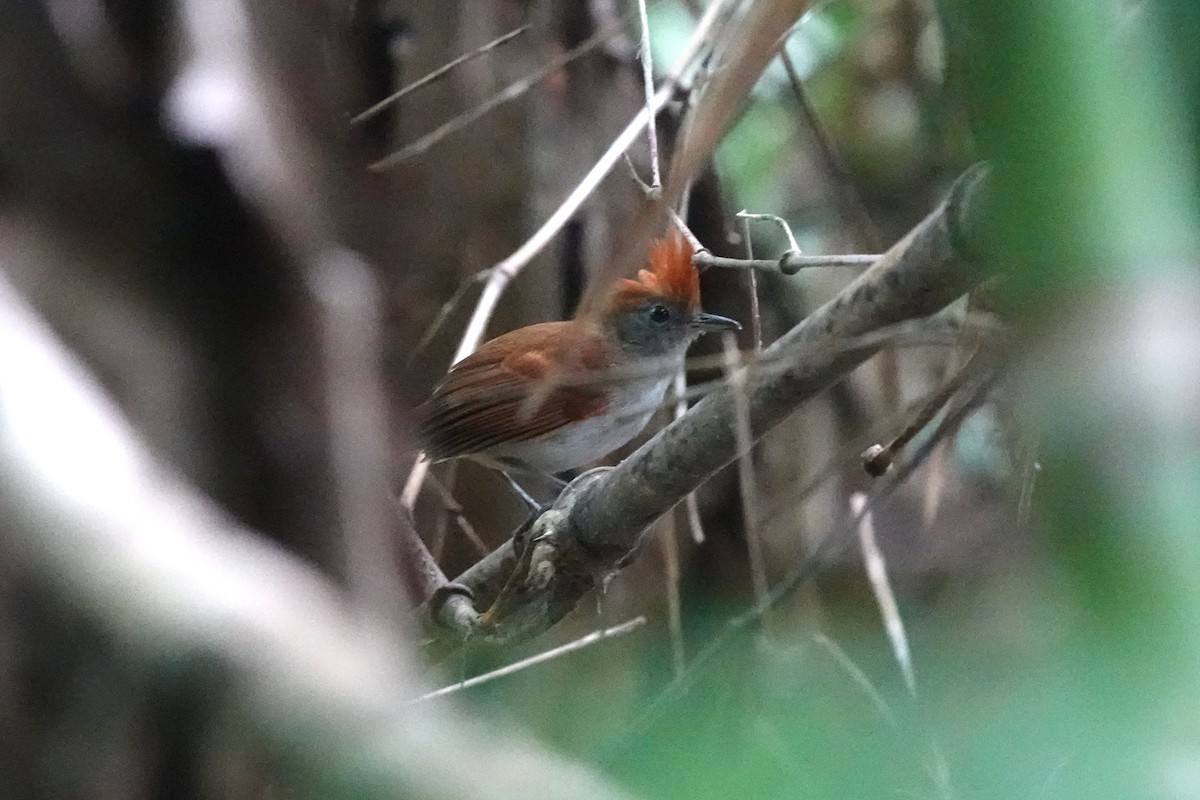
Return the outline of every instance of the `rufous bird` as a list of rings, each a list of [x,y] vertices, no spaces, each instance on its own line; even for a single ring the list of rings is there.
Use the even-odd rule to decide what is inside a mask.
[[[701,311],[699,277],[688,241],[677,233],[651,245],[648,269],[640,270],[636,279],[621,279],[597,312],[571,320],[530,325],[494,338],[454,366],[417,411],[428,458],[433,462],[465,456],[492,466],[512,465],[551,474],[594,462],[630,441],[647,425],[684,362],[686,350],[704,332],[741,329],[737,321]]]

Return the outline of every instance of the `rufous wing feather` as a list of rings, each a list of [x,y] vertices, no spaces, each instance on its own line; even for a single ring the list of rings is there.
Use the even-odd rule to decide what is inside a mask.
[[[570,423],[601,413],[606,409],[606,392],[599,384],[571,385],[571,374],[579,369],[603,369],[608,366],[600,344],[576,333],[575,322],[557,322],[531,326],[493,339],[455,366],[418,410],[421,432],[430,458],[437,460],[484,452],[501,445],[534,439]]]

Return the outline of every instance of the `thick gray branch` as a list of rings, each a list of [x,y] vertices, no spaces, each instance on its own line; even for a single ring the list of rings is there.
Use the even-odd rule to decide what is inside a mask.
[[[478,639],[502,641],[534,635],[554,624],[573,608],[583,594],[616,570],[635,554],[647,526],[739,454],[733,426],[733,395],[729,386],[721,386],[612,470],[594,470],[579,477],[520,542],[532,542],[533,550],[500,605],[482,620],[466,626]],[[945,201],[855,281],[763,352],[761,360],[747,366],[744,384],[754,439],[763,435],[805,401],[836,382],[878,350],[884,340],[865,335],[894,324],[935,313],[973,287],[987,275],[971,263],[974,222],[986,173],[977,166],[958,179]],[[489,608],[519,563],[511,540],[460,576],[458,582],[473,595],[477,609]],[[460,594],[433,611],[437,620],[463,633],[467,598]]]

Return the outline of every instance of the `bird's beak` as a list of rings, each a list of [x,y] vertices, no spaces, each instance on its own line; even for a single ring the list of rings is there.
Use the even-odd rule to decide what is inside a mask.
[[[702,332],[713,332],[729,330],[739,331],[743,328],[740,323],[733,319],[717,315],[702,312],[698,314],[693,323],[693,327]]]

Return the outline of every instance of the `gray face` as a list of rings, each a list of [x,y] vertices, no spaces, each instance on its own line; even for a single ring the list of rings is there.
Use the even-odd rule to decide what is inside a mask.
[[[617,320],[616,329],[618,340],[626,350],[642,356],[660,356],[676,353],[685,349],[700,332],[694,325],[695,315],[686,307],[661,299],[647,301],[632,311],[620,315]]]

